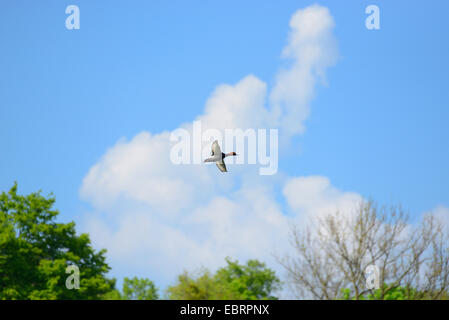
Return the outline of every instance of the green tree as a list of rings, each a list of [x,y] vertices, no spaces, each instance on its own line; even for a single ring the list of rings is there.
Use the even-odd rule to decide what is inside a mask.
[[[178,276],[177,282],[174,286],[170,286],[167,290],[168,298],[172,300],[213,300],[236,299],[234,294],[227,285],[216,281],[207,268],[193,274],[186,272]]]
[[[219,269],[215,276],[217,282],[226,284],[230,288],[232,292],[236,293],[238,298],[244,300],[253,300],[276,299],[271,293],[280,288],[280,280],[276,277],[275,272],[265,266],[265,264],[256,260],[249,260],[246,265],[239,265],[237,261],[233,261],[226,257],[227,266]]]
[[[123,285],[123,291],[122,298],[128,300],[156,300],[159,298],[156,287],[153,282],[146,278],[140,279],[136,277],[130,279],[125,277]]]
[[[384,284],[383,288],[372,290],[368,290],[358,297],[359,300],[429,300],[434,299],[436,293],[434,292],[419,291],[414,288],[410,287],[400,286],[394,286],[394,284]],[[341,299],[344,300],[356,300],[357,298],[353,293],[351,289],[347,288],[342,290]],[[438,292],[438,299],[443,300],[449,300],[449,292],[445,292]],[[383,292],[387,292],[386,293],[382,295]]]
[[[90,240],[87,234],[76,235],[74,223],[55,223],[59,211],[52,209],[55,199],[51,194],[47,199],[38,192],[25,196],[17,194],[17,182],[9,191],[0,193],[0,299],[100,299],[115,287],[115,279],[106,279],[105,275],[110,269],[105,260],[105,250],[96,251],[92,248]],[[66,280],[71,274],[66,273],[67,266],[75,264],[79,270],[79,289],[67,289]]]
[[[195,276],[185,272],[179,276],[175,285],[168,288],[167,292],[170,299],[179,300],[213,300],[230,299],[234,300],[277,299],[272,293],[280,288],[280,281],[272,270],[266,267],[265,264],[255,260],[249,260],[246,265],[241,265],[236,261],[226,258],[227,266],[221,268],[213,275],[206,269],[200,270]]]
[[[113,290],[107,293],[104,297],[105,300],[155,300],[159,299],[158,290],[152,281],[148,279],[144,278],[139,278],[135,277],[131,279],[125,277],[122,288],[122,293],[118,290]]]
[[[341,299],[344,300],[358,300],[356,299],[363,300],[412,300],[419,299],[418,293],[416,289],[398,286],[390,289],[387,293],[382,296],[382,292],[380,289],[372,290],[361,295],[357,298],[353,293],[351,289],[343,289]],[[385,284],[384,286],[385,288],[390,287]]]

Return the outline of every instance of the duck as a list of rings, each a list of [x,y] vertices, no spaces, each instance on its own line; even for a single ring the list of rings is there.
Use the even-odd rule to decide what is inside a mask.
[[[218,140],[216,140],[212,143],[211,150],[211,157],[204,160],[204,162],[215,162],[218,168],[221,172],[228,172],[226,166],[223,159],[229,156],[236,156],[238,155],[234,152],[226,153],[226,154],[222,152],[218,143]]]

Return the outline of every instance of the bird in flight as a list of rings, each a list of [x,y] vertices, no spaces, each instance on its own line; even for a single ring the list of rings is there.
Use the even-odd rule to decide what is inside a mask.
[[[204,162],[215,162],[220,171],[224,172],[228,172],[226,166],[224,162],[224,158],[230,156],[237,156],[236,152],[231,152],[226,154],[222,152],[219,145],[217,140],[216,140],[212,143],[211,150],[211,157],[204,160]]]

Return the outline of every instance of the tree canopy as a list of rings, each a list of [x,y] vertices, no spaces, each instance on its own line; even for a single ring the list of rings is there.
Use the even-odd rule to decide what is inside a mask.
[[[103,295],[114,288],[115,280],[106,278],[106,274],[110,268],[105,260],[105,250],[95,251],[92,247],[88,234],[76,235],[74,223],[56,223],[55,219],[60,213],[52,208],[56,199],[52,196],[44,197],[38,192],[25,196],[17,194],[17,182],[9,191],[0,193],[0,299],[101,299]],[[66,281],[70,274],[66,273],[66,268],[70,265],[76,265],[79,270],[79,289],[67,289]]]
[[[278,299],[272,294],[280,288],[280,281],[273,271],[265,266],[265,264],[256,260],[250,260],[243,266],[236,261],[226,258],[226,266],[217,270],[215,274],[211,274],[209,270],[205,269],[199,271],[196,275],[185,272],[178,277],[176,284],[168,288],[167,292],[170,299],[189,300],[219,300],[224,299],[247,300],[253,300],[258,299],[262,300],[271,299]]]
[[[106,294],[104,298],[108,300],[155,300],[159,299],[158,290],[155,285],[152,281],[146,278],[136,278],[138,277],[129,278],[125,277],[123,282],[122,291],[114,290]]]

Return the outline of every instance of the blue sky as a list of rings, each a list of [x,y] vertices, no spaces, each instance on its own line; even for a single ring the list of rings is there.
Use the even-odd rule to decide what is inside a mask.
[[[225,83],[234,84],[250,73],[266,82],[269,91],[275,84],[275,74],[283,63],[281,52],[287,41],[290,17],[298,10],[315,3],[328,8],[335,23],[333,34],[338,44],[338,61],[326,70],[327,85],[317,85],[310,107],[311,113],[305,121],[306,132],[293,138],[295,150],[282,156],[279,161],[279,170],[290,176],[325,176],[339,190],[354,192],[386,204],[401,203],[414,217],[440,206],[449,207],[449,80],[448,1],[432,1],[273,1],[132,1],[17,1],[0,3],[0,190],[7,190],[17,180],[20,192],[27,193],[40,189],[55,194],[62,221],[73,220],[82,226],[89,213],[99,209],[80,197],[80,189],[88,172],[121,137],[132,139],[142,131],[158,133],[191,121],[204,110],[204,105],[216,86]],[[79,5],[82,28],[68,31],[65,27],[65,7],[71,4]],[[381,30],[365,29],[365,6],[375,4],[380,7]],[[132,275],[122,266],[113,271],[114,276]],[[132,271],[143,274],[143,266]]]

